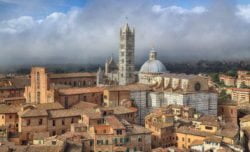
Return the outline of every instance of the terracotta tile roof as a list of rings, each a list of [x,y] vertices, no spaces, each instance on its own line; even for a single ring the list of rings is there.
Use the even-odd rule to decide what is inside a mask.
[[[89,133],[85,132],[67,132],[61,135],[53,137],[59,140],[65,141],[66,140],[74,140],[74,138],[80,137],[80,140],[85,139],[93,139],[93,138]]]
[[[106,116],[105,119],[107,123],[108,124],[114,129],[125,129],[124,125],[114,116]]]
[[[25,98],[23,97],[6,97],[8,98],[3,98],[3,101],[16,100],[25,100]]]
[[[80,102],[72,106],[72,109],[82,109],[80,110],[87,109],[94,109],[100,106],[98,105],[93,103],[81,101]]]
[[[232,88],[232,91],[237,91],[250,93],[250,89],[242,88]]]
[[[158,122],[154,122],[152,123],[151,124],[151,125],[157,128],[163,129],[162,128],[174,127],[174,123],[170,123]]]
[[[158,148],[152,149],[152,152],[169,152],[167,148],[164,148],[160,147]]]
[[[218,136],[231,138],[232,139],[236,137],[239,133],[238,129],[232,128],[226,128],[228,129],[223,129],[216,132],[217,137]]]
[[[194,146],[201,145],[203,144],[203,140],[194,140],[190,145],[190,146]]]
[[[138,83],[134,84],[121,86],[111,86],[106,88],[106,90],[113,91],[132,91],[147,90],[152,90],[152,89],[149,85],[141,84],[136,84]]]
[[[191,135],[204,137],[213,135],[213,134],[208,132],[202,131],[199,130],[194,128],[185,126],[182,126],[176,129],[176,133],[191,134]]]
[[[201,116],[197,121],[201,122],[203,125],[216,126],[217,128],[220,124],[218,120],[217,116],[205,115],[203,116]]]
[[[114,110],[114,114],[116,115],[120,115],[124,114],[133,113],[137,112],[137,108],[131,107],[118,106],[116,107],[102,107],[99,109],[104,110]]]
[[[60,103],[56,102],[52,103],[48,103],[38,104],[35,106],[39,109],[49,110],[64,109],[64,108]]]
[[[210,137],[206,137],[204,141],[208,142],[221,143],[222,142],[222,138],[220,137],[212,136],[208,136]]]
[[[114,151],[126,151],[127,149],[127,147],[125,146],[115,146],[114,149]]]
[[[21,111],[17,114],[21,117],[43,117],[41,116],[45,117],[43,116],[48,116],[48,112],[46,110],[42,109],[38,109],[34,108],[35,109],[27,109],[23,111]]]
[[[131,129],[131,134],[151,134],[151,131],[148,129],[142,126],[137,125],[133,124],[132,126],[134,127]]]
[[[101,93],[103,92],[105,88],[103,87],[89,87],[85,88],[71,88],[59,89],[59,94],[64,95],[72,95],[79,94],[94,93]]]
[[[99,112],[95,109],[85,109],[81,111],[84,113],[82,114],[87,116],[91,119],[98,119],[103,118],[101,113]]]
[[[33,146],[28,146],[26,150],[26,152],[60,152],[64,151],[64,147],[62,146],[53,146],[39,145],[31,145]]]
[[[0,114],[13,113],[17,113],[21,110],[21,106],[13,105],[0,104]]]
[[[87,77],[96,77],[96,73],[83,72],[81,73],[69,73],[55,74],[49,74],[49,78],[55,79],[60,78],[72,78]]]
[[[5,82],[6,85],[0,87],[0,90],[9,89],[23,89],[24,87],[29,85],[30,83],[30,79],[26,76],[22,76],[24,77],[18,77],[10,78],[0,79],[0,82],[6,81]]]
[[[35,132],[33,135],[33,140],[42,140],[49,137],[49,132]]]
[[[53,110],[49,111],[50,117],[51,118],[58,118],[71,117],[80,116],[84,113],[83,112],[82,110],[74,109],[62,109],[58,110]]]
[[[250,115],[245,115],[244,117],[240,118],[241,123],[242,122],[246,122],[250,121]]]

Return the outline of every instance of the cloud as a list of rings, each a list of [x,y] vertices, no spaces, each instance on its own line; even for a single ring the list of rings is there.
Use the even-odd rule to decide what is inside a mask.
[[[201,6],[197,6],[191,9],[186,9],[182,7],[178,6],[174,6],[176,5],[172,6],[163,8],[161,5],[155,5],[152,7],[152,11],[156,13],[170,13],[185,14],[200,14],[205,12],[206,10],[206,8]]]
[[[83,8],[73,8],[67,12],[54,12],[42,18],[38,18],[31,16],[24,16],[0,21],[0,44],[1,48],[0,61],[1,64],[26,64],[47,63],[93,63],[102,64],[108,56],[113,54],[117,57],[119,48],[119,29],[125,22],[125,17],[128,16],[130,25],[135,27],[136,33],[136,59],[137,63],[142,63],[147,57],[149,51],[153,45],[158,52],[160,58],[163,62],[174,61],[185,61],[207,59],[211,60],[232,59],[249,59],[250,39],[250,28],[247,16],[248,6],[240,6],[232,5],[224,1],[220,3],[215,2],[208,6],[195,6],[189,9],[174,5],[171,6],[153,3],[149,1],[142,3],[138,0],[119,1],[115,0],[102,1],[92,0]]]
[[[244,20],[245,20],[250,23],[250,4],[246,5],[238,5],[237,8],[238,8],[238,12],[236,14]]]

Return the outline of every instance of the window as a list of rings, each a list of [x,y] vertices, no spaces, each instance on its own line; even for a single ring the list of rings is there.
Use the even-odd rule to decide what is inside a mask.
[[[188,138],[188,143],[190,143],[190,138]]]
[[[56,141],[52,141],[52,145],[56,145]]]
[[[27,126],[30,126],[30,119],[28,119],[27,122]]]
[[[138,142],[142,142],[142,138],[140,136],[138,139]]]
[[[97,140],[97,145],[103,145],[103,141],[101,140]]]
[[[116,131],[117,135],[121,135],[122,133],[122,129],[121,131],[120,129]]]
[[[90,146],[93,146],[93,141],[90,141]]]
[[[182,141],[184,141],[184,137],[182,137]]]
[[[40,92],[38,90],[37,95],[37,102],[40,103]]]
[[[2,119],[4,119],[4,115],[2,115]]]
[[[106,145],[108,145],[108,140],[106,140]]]
[[[65,123],[63,119],[62,121],[62,125],[65,125]]]
[[[10,114],[9,119],[12,119],[12,116]]]
[[[205,126],[205,129],[210,130],[214,129],[213,128],[209,126]]]
[[[55,136],[56,135],[56,131],[53,131],[52,134],[52,136]]]
[[[71,123],[74,123],[74,118],[72,118],[71,121]]]
[[[62,130],[62,134],[66,133],[65,132],[65,130]]]
[[[55,120],[52,121],[52,122],[53,127],[54,126],[56,125]]]
[[[39,119],[39,123],[37,124],[42,125],[43,121],[43,119]]]
[[[107,99],[107,95],[104,95],[103,98],[106,99]]]

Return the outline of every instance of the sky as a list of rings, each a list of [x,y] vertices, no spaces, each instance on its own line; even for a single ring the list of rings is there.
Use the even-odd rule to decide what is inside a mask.
[[[101,64],[105,62],[106,58],[113,55],[117,57],[119,49],[119,28],[128,22],[130,26],[135,28],[136,33],[135,40],[136,62],[139,63],[143,62],[148,58],[148,54],[152,47],[158,52],[160,61],[166,62],[208,60],[248,60],[250,57],[250,0],[52,0],[0,0],[0,65],[23,64],[49,64],[60,63]]]

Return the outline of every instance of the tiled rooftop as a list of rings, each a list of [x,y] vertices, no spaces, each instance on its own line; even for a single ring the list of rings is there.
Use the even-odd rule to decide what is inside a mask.
[[[35,108],[33,109],[27,109],[23,111],[21,111],[18,113],[20,117],[24,117],[22,118],[27,117],[35,117],[48,116],[48,114],[46,110],[42,109],[39,109]]]
[[[83,112],[82,110],[74,109],[61,109],[59,110],[55,110],[49,111],[50,117],[53,118],[62,118],[69,117],[80,116],[84,113]]]
[[[106,116],[105,119],[107,123],[108,124],[114,129],[125,129],[124,125],[114,116]]]
[[[82,72],[84,73],[69,73],[55,74],[49,74],[49,78],[55,79],[58,78],[71,78],[86,77],[95,77],[96,75],[96,73]]]
[[[129,91],[144,90],[152,90],[152,88],[148,85],[143,84],[139,84],[136,83],[136,84],[127,85],[123,86],[111,86],[106,88],[106,90],[113,91]]]
[[[0,104],[0,114],[15,113],[17,113],[21,110],[21,106],[13,105]]]
[[[103,87],[89,87],[85,88],[71,88],[59,89],[59,94],[66,95],[82,94],[91,93],[102,93],[105,88]]]
[[[82,109],[80,110],[87,109],[94,109],[100,106],[98,105],[93,103],[81,101],[80,102],[72,106],[72,109]]]

